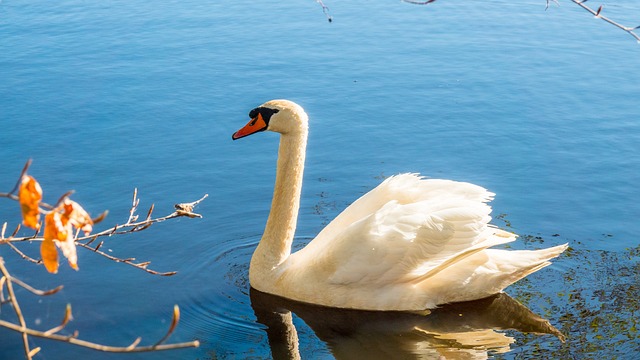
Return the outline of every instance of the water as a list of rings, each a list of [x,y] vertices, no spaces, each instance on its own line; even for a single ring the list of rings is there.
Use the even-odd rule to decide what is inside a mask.
[[[566,0],[544,12],[544,1],[437,2],[424,7],[395,2],[327,2],[334,20],[329,24],[315,1],[106,1],[19,2],[7,0],[0,2],[0,157],[3,163],[0,191],[10,191],[26,159],[35,159],[30,173],[40,179],[48,203],[72,188],[73,198],[94,214],[110,209],[103,228],[126,220],[134,186],[139,189],[142,214],[154,202],[158,216],[172,212],[173,203],[193,201],[207,193],[211,196],[197,208],[204,218],[166,222],[136,235],[108,239],[105,246],[116,256],[152,260],[152,269],[179,271],[175,277],[162,278],[80,251],[79,273],[65,266],[56,277],[22,260],[6,247],[0,252],[15,276],[41,287],[66,286],[59,295],[39,299],[23,291],[18,293],[30,325],[43,330],[59,323],[66,303],[72,303],[75,320],[69,326],[85,339],[124,347],[140,334],[147,345],[161,337],[168,325],[173,304],[180,304],[183,318],[172,341],[201,340],[200,349],[136,355],[131,358],[268,358],[280,348],[256,316],[264,304],[248,291],[247,264],[267,218],[273,184],[277,139],[273,133],[232,143],[229,136],[247,121],[247,111],[271,98],[289,98],[302,104],[312,118],[297,247],[309,241],[339,211],[386,176],[403,171],[476,183],[498,194],[493,203],[495,222],[525,236],[514,247],[533,248],[568,242],[575,249],[548,268],[506,291],[569,336],[563,345],[554,335],[531,336],[515,331],[498,331],[516,342],[489,353],[497,358],[546,354],[600,357],[614,349],[622,358],[640,350],[640,341],[635,333],[608,324],[625,324],[637,316],[637,267],[640,149],[638,46],[632,37],[596,19]],[[352,329],[341,337],[331,336],[301,308],[279,304],[292,310],[302,358],[356,357],[363,348],[342,346],[372,334]],[[42,359],[110,356],[34,338],[32,346],[43,346]],[[634,1],[609,2],[604,13],[626,25],[635,26],[640,8]],[[22,357],[19,335],[0,329],[0,359]],[[19,221],[16,204],[5,199],[0,202],[0,217],[14,226]],[[423,336],[412,352],[434,357],[432,345]],[[465,346],[447,341],[450,358],[460,358]],[[392,344],[402,331],[375,337]],[[23,251],[37,257],[37,244],[23,246]],[[386,348],[400,357],[405,345]],[[11,310],[4,305],[0,318],[10,319]]]

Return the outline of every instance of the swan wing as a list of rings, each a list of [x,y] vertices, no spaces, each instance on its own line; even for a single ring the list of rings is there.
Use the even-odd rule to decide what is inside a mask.
[[[314,265],[315,271],[322,271],[331,284],[370,287],[395,286],[401,283],[418,283],[475,253],[492,246],[515,240],[515,235],[488,225],[491,209],[486,203],[494,195],[477,185],[443,180],[425,180],[411,173],[390,178],[355,202],[340,215],[303,250],[301,256]]]
[[[394,200],[402,204],[408,204],[430,199],[435,200],[442,197],[452,196],[478,202],[487,202],[493,199],[494,194],[479,186],[473,184],[448,180],[432,179],[426,179],[417,174],[407,173],[389,177],[375,188],[365,194],[350,205],[323,229],[317,236],[314,242],[329,241],[354,223],[374,213],[390,201]]]

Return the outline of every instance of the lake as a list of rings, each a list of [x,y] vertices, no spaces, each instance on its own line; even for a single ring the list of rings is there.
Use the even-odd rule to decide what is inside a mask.
[[[122,356],[128,359],[256,359],[300,356],[304,359],[409,358],[631,358],[640,351],[636,320],[639,316],[640,150],[640,45],[632,37],[565,0],[545,10],[545,0],[467,2],[442,0],[423,7],[396,1],[325,1],[333,21],[329,22],[314,0],[269,2],[243,1],[21,1],[3,0],[0,4],[0,153],[3,164],[0,192],[11,191],[26,160],[34,159],[29,173],[41,181],[46,202],[53,203],[67,191],[76,190],[72,197],[94,215],[108,209],[109,215],[96,231],[127,221],[134,187],[138,189],[141,217],[153,203],[156,216],[171,214],[174,204],[193,201],[210,194],[197,208],[203,219],[182,218],[158,224],[140,233],[106,239],[103,250],[116,257],[152,261],[150,269],[179,272],[171,277],[159,277],[78,248],[80,272],[73,271],[63,260],[59,274],[52,276],[3,245],[0,252],[13,276],[40,288],[65,287],[59,294],[39,298],[20,288],[17,294],[29,326],[43,331],[60,323],[66,303],[72,303],[74,319],[62,333],[109,345],[126,346],[140,335],[144,346],[155,343],[168,329],[174,303],[181,307],[181,321],[169,342],[200,340],[200,348]],[[310,137],[295,248],[311,240],[342,209],[390,175],[406,172],[475,183],[495,192],[492,223],[522,235],[511,247],[533,249],[569,242],[571,249],[547,268],[506,289],[507,295],[461,308],[442,308],[426,319],[334,311],[301,306],[249,290],[247,265],[266,223],[272,195],[278,137],[271,133],[233,142],[230,135],[248,121],[248,110],[277,97],[299,102],[310,116]],[[118,357],[33,337],[31,347],[42,346],[41,359],[85,358],[110,359]],[[602,13],[627,26],[639,25],[640,4],[630,0],[608,1]],[[0,359],[24,358],[20,334],[0,328]],[[18,204],[0,198],[0,220],[13,229],[20,221]],[[532,334],[545,319],[565,336]],[[523,319],[520,327],[486,322],[504,317]],[[30,256],[38,257],[38,243],[17,245]],[[1,306],[0,319],[15,321],[10,305]],[[298,342],[282,336],[294,332]],[[470,323],[455,318],[467,313]]]

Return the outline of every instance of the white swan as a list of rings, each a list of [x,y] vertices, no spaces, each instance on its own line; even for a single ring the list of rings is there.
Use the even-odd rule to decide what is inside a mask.
[[[308,116],[300,106],[288,100],[272,100],[251,111],[249,123],[231,136],[234,140],[265,130],[281,133],[273,201],[264,233],[251,259],[249,274],[251,286],[260,291],[304,302],[333,307],[358,309],[419,311],[435,307],[439,304],[480,299],[500,292],[510,284],[550,264],[549,260],[557,256],[567,248],[566,244],[536,251],[515,251],[487,249],[492,246],[514,241],[517,236],[489,225],[491,208],[487,203],[494,195],[483,188],[469,183],[421,178],[414,174],[404,174],[391,177],[350,205],[304,248],[291,254],[299,207],[308,131]]]

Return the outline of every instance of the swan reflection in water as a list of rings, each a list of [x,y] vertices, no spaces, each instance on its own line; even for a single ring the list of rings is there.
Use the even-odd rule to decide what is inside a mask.
[[[331,308],[303,303],[264,293],[251,288],[250,293],[252,307],[259,323],[265,325],[269,343],[274,359],[300,359],[297,331],[293,323],[293,314],[305,322],[320,340],[326,343],[332,354],[337,359],[443,359],[487,359],[490,352],[499,353],[508,352],[515,339],[495,330],[511,329],[526,333],[552,334],[564,343],[564,336],[547,321],[504,293],[497,294],[481,300],[446,305],[422,314],[407,312],[380,312]]]

